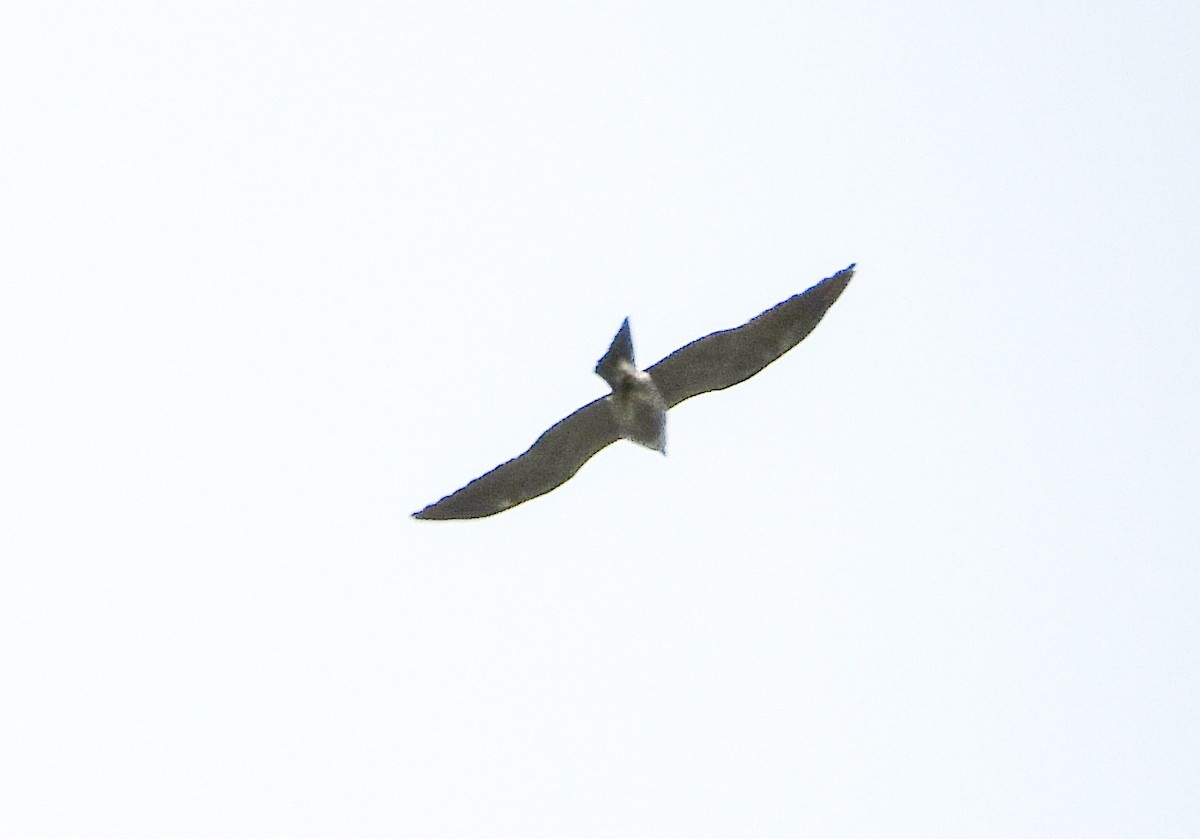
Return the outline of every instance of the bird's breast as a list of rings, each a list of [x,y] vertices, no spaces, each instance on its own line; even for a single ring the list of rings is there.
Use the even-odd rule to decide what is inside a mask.
[[[613,391],[610,400],[621,436],[647,447],[665,453],[665,431],[667,406],[656,385],[647,373],[640,371],[633,371],[621,377]]]

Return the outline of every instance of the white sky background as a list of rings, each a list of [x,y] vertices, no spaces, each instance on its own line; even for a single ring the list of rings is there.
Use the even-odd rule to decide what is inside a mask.
[[[171,3],[15,3],[0,11],[0,809],[10,837],[730,837],[1188,836],[1200,834],[1200,448],[1198,7],[1193,3]],[[606,450],[559,491],[490,520],[415,522],[407,515],[522,450],[548,425],[605,390],[590,370],[627,314],[644,365],[706,332],[735,325],[855,261],[860,273],[813,336],[753,381],[671,412],[668,459],[623,442]]]

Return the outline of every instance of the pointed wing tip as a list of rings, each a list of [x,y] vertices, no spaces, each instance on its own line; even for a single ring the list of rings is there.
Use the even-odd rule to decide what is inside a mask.
[[[838,271],[834,274],[826,278],[816,285],[818,286],[831,283],[837,283],[844,284],[849,282],[853,277],[856,271],[856,263],[852,263],[845,268]]]
[[[461,511],[455,511],[452,509],[443,508],[439,509],[440,501],[411,514],[412,518],[420,520],[445,520],[472,517],[462,515]]]
[[[817,284],[810,291],[815,292],[816,297],[827,301],[826,307],[833,304],[848,285],[855,273],[856,263],[852,263],[846,268],[841,270]]]
[[[446,500],[445,498],[437,502],[429,505],[418,511],[411,513],[412,519],[425,520],[442,520],[462,517],[456,514],[452,507],[441,506]]]
[[[418,520],[449,520],[465,518],[471,518],[471,516],[467,516],[451,514],[445,514],[435,510],[431,507],[411,514],[411,518]]]

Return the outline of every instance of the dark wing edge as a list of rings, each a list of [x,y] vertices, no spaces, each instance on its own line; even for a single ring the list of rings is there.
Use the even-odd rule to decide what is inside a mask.
[[[470,519],[491,516],[555,489],[574,475],[588,459],[619,438],[617,426],[611,410],[602,397],[582,407],[544,432],[525,453],[504,463],[451,494],[413,514],[416,519]]]
[[[811,333],[854,276],[855,264],[845,269],[760,314],[739,327],[716,332],[685,345],[647,369],[669,407],[700,394],[730,387],[752,377],[796,345]]]

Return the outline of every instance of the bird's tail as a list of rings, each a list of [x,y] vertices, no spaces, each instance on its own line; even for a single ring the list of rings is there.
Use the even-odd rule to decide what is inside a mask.
[[[595,372],[609,384],[615,390],[623,377],[636,369],[629,320],[625,318],[609,349],[596,365]]]

